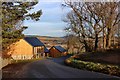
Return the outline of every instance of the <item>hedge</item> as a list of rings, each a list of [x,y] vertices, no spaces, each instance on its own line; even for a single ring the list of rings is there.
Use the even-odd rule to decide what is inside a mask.
[[[69,58],[65,60],[65,64],[69,65],[67,66],[72,66],[72,67],[80,69],[93,71],[98,72],[99,72],[111,75],[120,76],[120,67],[115,65],[108,65],[99,63],[89,62],[78,60],[75,59],[71,57],[72,58]]]

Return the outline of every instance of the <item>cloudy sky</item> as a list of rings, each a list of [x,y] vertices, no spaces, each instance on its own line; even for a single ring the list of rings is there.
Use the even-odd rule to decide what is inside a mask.
[[[33,7],[35,8],[29,12],[34,12],[40,10],[41,8],[43,13],[42,16],[41,15],[40,20],[36,22],[32,21],[28,20],[30,21],[24,21],[24,25],[28,26],[28,30],[27,28],[23,33],[27,35],[35,35],[46,36],[61,37],[65,35],[66,34],[64,30],[63,30],[66,26],[66,22],[65,24],[62,20],[65,15],[66,14],[71,10],[64,8],[64,10],[61,6],[61,1],[57,2],[55,1],[51,2],[53,1],[50,2],[46,1],[41,1],[39,0],[39,3]]]

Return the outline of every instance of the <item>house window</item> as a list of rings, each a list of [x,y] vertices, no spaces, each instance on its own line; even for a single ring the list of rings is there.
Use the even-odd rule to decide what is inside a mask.
[[[37,48],[38,47],[34,47],[34,53],[37,54],[38,53]]]
[[[24,58],[25,60],[25,56],[24,54]]]
[[[38,47],[37,49],[37,53],[41,53],[41,47]]]
[[[39,46],[41,47],[36,47],[34,48],[34,52],[35,54],[44,52],[44,46]]]

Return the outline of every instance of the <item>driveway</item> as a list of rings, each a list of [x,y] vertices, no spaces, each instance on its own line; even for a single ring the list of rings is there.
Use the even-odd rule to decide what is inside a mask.
[[[24,66],[23,67],[17,74],[14,78],[118,78],[114,76],[110,76],[105,74],[94,72],[86,71],[77,69],[70,67],[64,65],[63,60],[67,58],[68,57],[62,57],[60,58],[56,58],[46,59],[40,60],[33,62],[29,63]]]

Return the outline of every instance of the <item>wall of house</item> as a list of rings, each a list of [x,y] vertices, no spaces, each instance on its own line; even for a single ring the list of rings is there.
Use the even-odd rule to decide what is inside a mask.
[[[21,59],[31,59],[33,56],[33,47],[23,39],[19,40],[21,41],[16,42],[14,46],[12,46],[12,50],[9,52],[12,56],[12,58],[16,60]]]
[[[67,52],[62,52],[62,55],[65,56],[67,55]]]
[[[34,51],[33,49],[35,55],[34,58],[38,58],[46,56],[45,55],[44,50],[44,46],[37,46],[39,47],[34,47]]]
[[[50,54],[49,52],[50,57],[58,57],[63,56],[63,54],[53,47],[50,49]]]
[[[38,47],[34,47],[34,54],[40,53],[44,53],[44,46],[40,46]]]

